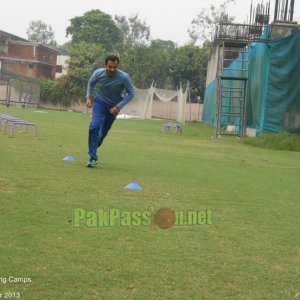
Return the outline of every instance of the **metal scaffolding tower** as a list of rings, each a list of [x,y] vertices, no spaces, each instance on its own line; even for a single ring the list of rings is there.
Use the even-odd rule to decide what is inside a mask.
[[[214,46],[217,52],[217,95],[215,111],[215,118],[214,139],[220,138],[223,135],[231,135],[240,137],[244,137],[246,132],[246,110],[248,91],[248,65],[249,49],[248,45],[253,41],[266,42],[262,35],[264,28],[269,24],[269,13],[270,5],[268,2],[265,7],[263,4],[257,6],[257,8],[252,10],[252,4],[250,12],[250,24],[239,24],[224,22],[219,24],[216,28]],[[223,16],[223,20],[228,20],[228,16]]]
[[[247,43],[243,43],[235,41],[223,41],[219,44],[218,55],[219,58],[217,80],[218,78],[217,97],[215,116],[215,128],[214,137],[218,138],[222,135],[236,135],[242,137],[245,135],[246,107],[248,80],[248,54]],[[222,129],[229,126],[232,126],[230,133]],[[234,57],[235,59],[235,64],[231,64]]]

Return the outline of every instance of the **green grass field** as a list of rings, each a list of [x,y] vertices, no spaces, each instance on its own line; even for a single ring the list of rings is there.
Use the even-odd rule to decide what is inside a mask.
[[[86,168],[87,154],[87,131],[90,118],[88,114],[47,110],[43,113],[33,110],[0,107],[0,112],[16,116],[38,124],[38,137],[34,139],[32,130],[27,134],[19,130],[12,136],[0,134],[0,229],[1,233],[0,256],[0,295],[23,299],[223,299],[300,299],[300,242],[299,238],[300,220],[300,190],[299,186],[300,152],[278,151],[249,146],[236,139],[210,140],[213,133],[212,127],[194,123],[183,127],[183,135],[163,134],[161,128],[164,120],[117,120],[99,153],[102,159],[95,169]],[[133,222],[123,227],[117,220],[115,226],[101,226],[92,222],[98,210],[118,209],[123,212],[154,212],[164,207],[177,211],[211,211],[212,224],[176,226],[163,230],[153,224],[134,226]],[[88,212],[78,228],[74,228],[73,211],[76,207]],[[143,188],[139,191],[124,189],[130,182],[136,182]],[[62,160],[66,155],[72,155],[76,161],[70,162]],[[11,282],[17,280],[26,279],[31,282]]]

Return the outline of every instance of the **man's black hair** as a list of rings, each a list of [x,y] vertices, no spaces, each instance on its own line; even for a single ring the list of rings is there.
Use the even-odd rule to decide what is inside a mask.
[[[105,60],[105,64],[109,63],[107,62],[109,61],[113,61],[113,62],[117,61],[118,65],[120,61],[119,62],[119,57],[118,57],[114,55],[110,55],[106,57]]]

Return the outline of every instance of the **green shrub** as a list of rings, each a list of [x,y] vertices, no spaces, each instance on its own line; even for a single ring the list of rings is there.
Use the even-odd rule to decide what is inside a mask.
[[[254,146],[259,147],[276,150],[293,151],[300,151],[300,136],[299,134],[287,133],[269,133],[263,135],[259,137],[251,138],[245,138],[243,141],[245,144]]]

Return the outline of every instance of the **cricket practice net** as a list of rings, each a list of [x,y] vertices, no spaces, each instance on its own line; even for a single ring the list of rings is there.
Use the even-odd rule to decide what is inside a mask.
[[[159,118],[164,119],[173,119],[181,123],[185,122],[187,96],[188,86],[184,92],[181,86],[179,90],[169,90],[156,88],[153,84],[149,89],[142,90],[135,87],[135,96],[133,100],[129,102],[127,106],[122,110],[122,113],[133,116],[139,117],[143,119]]]

